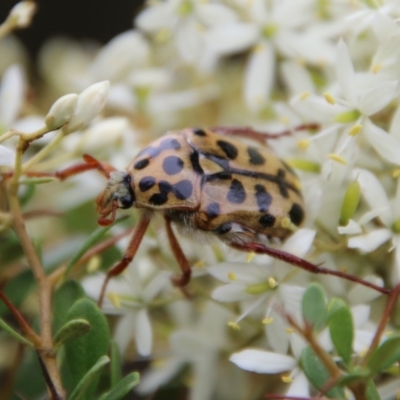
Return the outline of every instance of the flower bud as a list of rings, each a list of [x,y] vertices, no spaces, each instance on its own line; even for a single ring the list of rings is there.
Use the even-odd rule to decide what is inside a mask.
[[[361,194],[361,190],[359,182],[356,180],[351,182],[348,187],[343,200],[339,224],[343,226],[348,224],[349,220],[354,214],[358,206]]]
[[[37,6],[36,6],[35,2],[31,1],[23,1],[16,4],[11,10],[9,15],[7,19],[12,25],[18,28],[25,28],[29,26],[31,22],[33,16],[36,11]]]
[[[51,107],[45,118],[45,124],[49,130],[55,130],[60,128],[61,126],[70,121],[77,107],[78,95],[73,93],[65,95],[56,100]]]
[[[65,127],[65,133],[70,133],[77,130],[85,129],[90,123],[103,109],[105,105],[109,88],[109,81],[104,81],[92,85],[87,88],[78,96],[76,109],[74,114],[71,119]]]

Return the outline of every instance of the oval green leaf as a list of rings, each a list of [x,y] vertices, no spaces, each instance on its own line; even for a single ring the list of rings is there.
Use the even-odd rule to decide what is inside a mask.
[[[315,283],[310,285],[309,285],[303,296],[302,303],[302,311],[305,322],[313,326],[316,331],[318,332],[324,328],[327,315],[326,314],[326,297],[323,289],[321,285]]]
[[[386,341],[382,343],[369,359],[367,364],[370,369],[372,374],[374,375],[385,370],[385,369],[389,367],[396,362],[400,361],[400,335],[396,335],[387,339]]]
[[[68,313],[67,318],[68,321],[79,319],[85,319],[91,326],[91,331],[82,337],[69,341],[64,345],[65,355],[65,361],[69,374],[69,389],[73,390],[90,369],[94,366],[101,356],[106,355],[108,350],[110,339],[110,334],[108,325],[106,319],[100,309],[91,300],[85,299],[79,299],[73,306]],[[98,379],[92,382],[90,386],[86,391],[83,399],[90,399],[94,398],[94,394],[98,383]]]
[[[140,376],[138,372],[133,372],[125,377],[109,392],[101,396],[100,400],[120,400],[131,391],[134,387],[138,385],[140,381]]]
[[[331,339],[337,352],[346,364],[350,364],[352,353],[352,347],[354,335],[354,331],[352,315],[350,310],[346,303],[338,299],[333,299],[331,303],[332,305],[330,314],[328,323],[330,332]]]

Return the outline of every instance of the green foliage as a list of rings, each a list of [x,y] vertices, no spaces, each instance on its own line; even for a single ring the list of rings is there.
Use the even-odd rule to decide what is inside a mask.
[[[100,309],[90,300],[83,298],[74,303],[74,304],[67,314],[67,321],[82,319],[86,320],[90,325],[92,329],[85,335],[73,340],[69,341],[64,345],[65,355],[65,362],[69,372],[70,382],[69,392],[76,389],[78,384],[83,378],[94,366],[101,357],[107,354],[110,340],[110,334],[107,321]],[[98,383],[98,377],[95,379],[90,379],[90,383],[85,390],[85,395],[79,398],[86,400],[92,399]]]
[[[308,286],[308,287],[303,296],[302,303],[302,311],[305,322],[309,323],[318,333],[325,326],[326,318],[326,297],[322,287],[318,284],[312,284]]]
[[[351,312],[346,303],[338,299],[333,299],[329,308],[333,308],[329,315],[329,320],[328,324],[331,338],[336,350],[346,364],[350,364],[352,353],[352,346],[354,334],[353,322]]]
[[[326,391],[326,389],[332,382],[332,378],[330,373],[311,347],[308,346],[303,349],[301,357],[301,364],[305,374],[314,387],[326,393],[328,397],[338,399],[344,399],[345,397],[343,389],[337,386],[334,387]]]

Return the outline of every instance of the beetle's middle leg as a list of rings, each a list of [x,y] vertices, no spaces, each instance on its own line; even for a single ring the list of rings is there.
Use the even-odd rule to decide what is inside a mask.
[[[229,135],[236,136],[246,137],[257,141],[263,144],[270,139],[277,139],[284,136],[290,136],[294,131],[309,130],[315,130],[319,128],[319,124],[315,123],[311,123],[307,124],[303,124],[296,126],[291,129],[286,130],[272,134],[274,133],[263,132],[255,130],[250,127],[238,127],[220,126],[210,127],[211,130],[217,133]]]
[[[167,217],[165,217],[167,235],[173,254],[179,265],[181,270],[181,276],[173,278],[172,281],[174,285],[181,288],[189,283],[191,276],[191,266],[179,244],[173,231],[171,225],[171,220]]]
[[[106,288],[108,283],[111,278],[120,275],[128,266],[132,261],[136,253],[146,231],[150,222],[150,216],[145,214],[141,217],[131,238],[128,246],[124,254],[122,259],[108,271],[105,279],[102,286],[98,302],[99,307],[101,307],[104,297]]]

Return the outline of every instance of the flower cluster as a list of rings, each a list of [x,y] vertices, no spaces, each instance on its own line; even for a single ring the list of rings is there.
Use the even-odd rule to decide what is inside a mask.
[[[303,226],[281,245],[268,244],[334,271],[342,271],[382,287],[392,288],[400,285],[400,3],[396,0],[366,1],[273,0],[167,0],[150,2],[136,17],[133,29],[114,37],[108,44],[87,50],[81,43],[64,38],[50,38],[40,51],[38,66],[43,83],[42,98],[34,99],[27,96],[30,85],[23,68],[24,52],[10,41],[0,41],[0,75],[0,173],[9,174],[21,169],[20,197],[28,199],[26,212],[37,208],[64,212],[67,217],[56,222],[49,212],[27,221],[29,234],[42,243],[43,263],[55,277],[96,227],[92,201],[105,185],[103,176],[94,171],[82,173],[60,183],[47,175],[80,163],[84,153],[123,170],[141,149],[169,130],[193,126],[251,126],[258,131],[275,134],[290,129],[292,134],[268,140],[268,144],[299,176],[306,208],[306,219]],[[183,292],[170,283],[176,264],[160,222],[155,215],[135,257],[121,277],[113,278],[107,288],[103,310],[113,322],[113,335],[125,362],[151,361],[135,391],[146,396],[173,383],[187,387],[190,400],[227,399],[257,399],[268,392],[308,398],[318,390],[332,398],[346,395],[333,387],[340,379],[334,372],[352,368],[397,325],[395,319],[376,340],[386,300],[376,291],[334,276],[312,274],[265,255],[246,254],[232,249],[215,240],[202,242],[177,234],[182,249],[193,267],[192,281]],[[110,228],[111,237],[123,237],[84,259],[87,270],[76,274],[88,296],[97,300],[107,267],[122,256],[128,243],[126,231],[133,224],[132,217]],[[307,322],[308,286],[317,281],[324,289],[319,296],[325,311],[324,323],[312,330]],[[329,370],[331,379],[325,386],[315,380],[307,363],[310,348],[330,356],[334,367],[322,356],[323,367]],[[9,15],[15,25],[0,32],[5,37],[13,29],[30,24],[32,2],[25,1]],[[352,328],[351,355],[339,345],[335,331],[335,312],[343,314],[343,326]],[[6,229],[13,225],[0,198],[0,230],[4,229],[4,252],[16,242]],[[398,386],[383,378],[372,389],[385,400],[399,395]],[[18,260],[4,258],[4,280],[16,277],[27,267]],[[28,143],[22,162],[16,146],[18,137]],[[318,132],[294,129],[305,123],[318,123]],[[28,313],[36,313],[25,305],[32,297],[19,300]],[[392,373],[394,358],[384,371]]]

